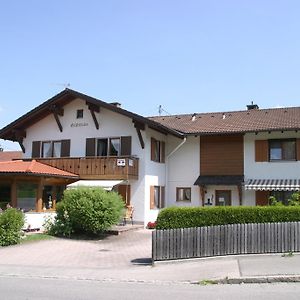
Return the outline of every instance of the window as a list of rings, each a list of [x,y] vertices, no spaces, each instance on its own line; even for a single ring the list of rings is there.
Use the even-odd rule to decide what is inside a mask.
[[[176,190],[176,201],[189,201],[190,203],[191,199],[191,188],[185,187],[177,187]]]
[[[121,152],[121,147],[120,138],[110,138],[110,142],[109,153],[110,156],[120,156]]]
[[[286,139],[282,140],[278,139],[279,140],[269,140],[269,153],[270,161],[289,160],[296,160],[296,140],[294,139]]]
[[[291,199],[291,195],[296,192],[294,191],[272,191],[270,192],[270,196],[276,197],[275,198],[276,200],[281,202],[285,205],[288,205],[288,200]]]
[[[76,114],[76,118],[79,119],[83,118],[83,109],[78,109]]]
[[[131,156],[131,136],[124,136],[120,137],[100,138],[86,138],[86,156]]]
[[[164,163],[165,161],[165,143],[162,141],[157,140],[153,138],[151,138],[151,160],[157,162]]]
[[[157,208],[157,209],[164,208],[165,206],[165,187],[163,186],[150,186],[150,209],[154,209]]]
[[[54,157],[61,157],[61,141],[48,141],[46,142],[42,142],[42,156],[43,158]]]

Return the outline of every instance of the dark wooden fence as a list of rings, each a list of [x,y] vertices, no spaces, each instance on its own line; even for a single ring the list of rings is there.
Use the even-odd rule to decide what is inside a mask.
[[[152,234],[152,257],[153,261],[191,258],[215,256],[225,255],[242,254],[267,253],[300,252],[300,222],[288,222],[286,223],[272,223],[250,224],[239,224],[212,226],[207,227],[161,230],[155,230]]]

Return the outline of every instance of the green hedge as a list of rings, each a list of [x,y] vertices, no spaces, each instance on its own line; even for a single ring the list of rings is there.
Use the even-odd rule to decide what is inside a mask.
[[[300,206],[257,206],[255,207],[208,207],[210,208],[202,207],[172,207],[161,210],[158,216],[156,229],[167,229],[182,228],[199,227],[215,225],[235,224],[252,223],[284,222],[300,221]]]
[[[22,233],[21,230],[24,225],[24,214],[20,211],[13,208],[10,208],[0,213],[0,246],[6,246],[10,245],[17,244],[20,242]]]

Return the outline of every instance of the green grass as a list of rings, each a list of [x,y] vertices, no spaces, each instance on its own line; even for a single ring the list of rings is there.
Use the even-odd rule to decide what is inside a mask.
[[[23,243],[39,241],[44,240],[54,239],[54,237],[50,235],[42,233],[34,233],[36,234],[25,235],[25,237],[21,240],[21,244]]]

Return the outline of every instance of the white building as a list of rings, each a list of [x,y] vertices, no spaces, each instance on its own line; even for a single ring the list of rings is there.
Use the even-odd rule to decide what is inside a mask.
[[[134,206],[134,221],[145,223],[156,220],[159,209],[168,206],[241,205],[267,205],[270,193],[285,201],[291,191],[300,190],[300,108],[261,109],[251,104],[246,111],[166,116],[146,118],[125,110],[117,103],[107,103],[72,90],[67,89],[60,93],[0,130],[0,138],[19,142],[23,152],[23,159],[29,160],[34,159],[40,162],[79,176],[80,182],[112,188],[121,194],[126,204]],[[7,178],[0,164],[0,195],[3,189],[10,190],[11,204],[18,207],[18,198],[31,183],[23,178]],[[62,181],[49,185],[43,182],[43,193],[36,193],[36,203],[31,209],[39,212],[49,208],[49,198],[51,202],[60,200]]]

